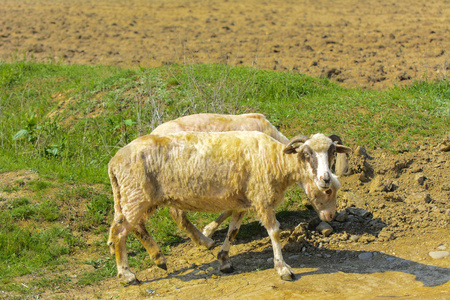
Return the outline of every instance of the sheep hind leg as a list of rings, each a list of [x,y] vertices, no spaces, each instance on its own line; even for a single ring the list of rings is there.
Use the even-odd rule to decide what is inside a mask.
[[[114,222],[110,230],[110,235],[109,239],[110,247],[113,247],[115,255],[118,275],[119,278],[124,277],[127,284],[140,284],[139,280],[136,278],[135,274],[131,272],[129,265],[128,260],[126,249],[126,242],[127,236],[129,232],[129,225],[127,221],[121,216],[116,217]]]
[[[232,211],[226,211],[223,213],[212,222],[205,226],[203,230],[203,234],[207,237],[211,238],[213,234],[217,229],[219,225],[225,221],[226,219],[232,215]]]
[[[221,272],[230,273],[234,270],[229,259],[229,251],[231,244],[235,238],[239,230],[242,220],[245,215],[245,212],[232,212],[232,218],[230,222],[229,229],[225,240],[222,247],[219,252],[217,256],[220,266],[219,268]]]
[[[170,213],[177,224],[181,229],[185,231],[192,240],[198,245],[204,246],[208,249],[215,247],[215,243],[211,238],[207,237],[194,226],[188,219],[185,212],[181,210],[171,207],[170,209]]]
[[[146,229],[144,220],[142,220],[132,230],[149,254],[150,258],[154,261],[157,266],[162,269],[167,270],[167,266],[166,259],[161,250],[154,239],[150,235]]]
[[[113,221],[110,228],[109,235],[108,239],[107,244],[108,245],[110,249],[110,253],[111,255],[115,255],[115,248],[113,238],[113,230],[115,221]]]

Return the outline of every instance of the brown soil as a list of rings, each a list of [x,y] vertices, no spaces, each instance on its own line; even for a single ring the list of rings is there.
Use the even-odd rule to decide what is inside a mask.
[[[114,64],[127,67],[152,66],[175,62],[215,62],[236,65],[254,65],[261,68],[296,71],[316,76],[325,76],[349,86],[385,88],[426,78],[434,79],[447,78],[448,63],[450,6],[444,1],[321,1],[308,1],[301,3],[290,1],[144,1],[96,0],[52,1],[48,0],[30,1],[3,0],[0,12],[0,59],[8,60],[15,55],[21,58],[23,52],[31,54],[39,61],[63,58],[66,63],[95,64]],[[219,249],[205,250],[187,241],[176,246],[168,257],[169,271],[165,272],[155,267],[136,273],[143,285],[124,287],[116,277],[79,289],[46,292],[43,298],[108,299],[136,299],[164,297],[168,299],[310,299],[353,299],[385,297],[432,299],[450,299],[450,256],[435,260],[428,255],[432,251],[450,251],[450,152],[441,150],[437,139],[421,147],[420,152],[393,154],[377,150],[367,154],[357,150],[350,160],[350,175],[340,178],[343,185],[338,197],[341,220],[331,222],[334,232],[326,238],[316,231],[315,213],[292,212],[277,216],[283,228],[282,236],[285,260],[294,268],[297,280],[292,282],[282,282],[273,268],[271,244],[263,227],[252,238],[239,235],[229,254],[236,270],[233,274],[222,274],[217,269],[216,255]],[[75,283],[77,276],[90,267],[81,262],[99,257],[95,250],[73,255],[74,267],[69,273]],[[37,175],[21,171],[1,175],[0,186],[22,179],[34,180]],[[221,230],[212,237],[220,244],[224,240],[225,232]],[[8,199],[12,193],[0,193],[1,199]]]
[[[154,66],[170,63],[225,63],[233,65],[243,65],[276,70],[291,70],[309,75],[327,77],[349,87],[363,87],[384,88],[410,83],[414,80],[447,78],[449,66],[450,32],[450,7],[445,0],[418,1],[392,1],[363,2],[355,0],[343,1],[253,1],[191,1],[183,0],[165,1],[85,0],[63,1],[41,0],[3,0],[0,12],[0,59],[7,60],[33,56],[38,61],[60,60],[72,64],[109,64],[127,67],[144,66]]]

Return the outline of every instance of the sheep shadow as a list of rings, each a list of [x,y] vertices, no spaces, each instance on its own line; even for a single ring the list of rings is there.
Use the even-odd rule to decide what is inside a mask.
[[[316,269],[312,271],[295,273],[296,281],[306,276],[321,274],[347,273],[366,274],[382,273],[392,271],[411,274],[426,287],[438,286],[444,284],[450,280],[450,268],[432,266],[375,251],[332,250],[321,247],[311,234],[314,229],[312,220],[306,234],[307,239],[303,241],[297,249],[289,250],[283,249],[283,255],[286,262],[294,269]],[[240,247],[240,254],[230,256],[230,258],[235,269],[234,273],[226,274],[218,271],[219,265],[216,260],[211,262],[178,269],[163,277],[141,282],[144,284],[166,279],[175,278],[185,281],[214,278],[215,276],[226,277],[239,273],[253,272],[259,270],[273,270],[273,254],[272,247],[265,228],[256,221],[247,224],[243,224],[235,242],[232,247]],[[366,216],[354,224],[355,218],[346,225],[345,223],[335,224],[335,235],[344,232],[358,234],[370,233],[376,236],[387,225],[378,219],[374,219],[370,216]],[[283,218],[279,218],[282,228],[292,228],[292,222],[305,221],[315,215],[305,215],[304,211],[291,211],[287,213],[283,212]],[[216,255],[227,233],[227,229],[221,229],[214,234],[217,245],[214,251]]]
[[[379,252],[356,251],[346,250],[325,250],[316,248],[314,254],[303,252],[296,253],[288,252],[283,253],[286,262],[294,269],[316,269],[312,271],[294,273],[297,281],[307,276],[326,274],[344,273],[363,274],[368,275],[377,273],[394,272],[399,272],[414,275],[416,281],[420,281],[425,287],[434,287],[442,285],[450,281],[450,268],[432,266],[386,254]],[[218,278],[215,276],[225,277],[234,276],[239,273],[250,273],[256,271],[269,270],[273,270],[273,255],[272,248],[270,247],[261,251],[256,251],[245,253],[241,253],[230,257],[235,269],[233,273],[222,273],[218,271],[219,265],[217,261],[177,269],[166,276],[145,281],[141,281],[141,284],[146,284],[162,280],[175,278],[187,282],[192,280]]]

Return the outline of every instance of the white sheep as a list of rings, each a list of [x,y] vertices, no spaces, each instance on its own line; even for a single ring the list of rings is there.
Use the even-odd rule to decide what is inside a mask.
[[[241,131],[257,131],[262,132],[282,143],[286,144],[290,141],[270,123],[263,114],[256,113],[252,113],[237,115],[231,115],[208,113],[197,114],[185,116],[167,122],[160,125],[150,133],[162,135],[178,132],[187,131],[214,132]],[[180,228],[182,228],[196,244],[204,246],[209,249],[215,246],[215,242],[210,238],[221,223],[231,216],[232,211],[227,211],[223,213],[210,224],[206,225],[202,233],[188,220],[184,211],[171,207],[170,213]]]
[[[236,115],[215,114],[209,113],[204,113],[200,114],[197,114],[185,116],[167,122],[160,125],[150,133],[162,135],[176,132],[187,131],[214,132],[239,131],[257,131],[262,132],[284,144],[286,144],[290,141],[270,123],[263,114],[255,113]]]
[[[290,266],[284,262],[281,251],[279,224],[275,217],[275,209],[282,202],[286,188],[297,182],[302,183],[309,198],[318,201],[313,204],[322,220],[331,220],[335,213],[336,190],[341,186],[339,182],[329,169],[330,159],[335,152],[351,152],[350,148],[337,144],[323,134],[317,134],[309,138],[302,136],[293,138],[286,146],[261,132],[222,132],[218,133],[190,132],[181,132],[176,134],[142,136],[121,149],[117,153],[111,160],[108,169],[114,196],[114,220],[110,230],[110,244],[114,249],[119,277],[124,277],[128,284],[139,282],[129,268],[126,250],[126,238],[130,231],[135,233],[158,266],[166,270],[166,260],[159,247],[145,229],[145,221],[158,207],[169,206],[185,211],[222,212],[228,210],[233,211],[227,237],[218,255],[221,271],[229,273],[232,269],[228,256],[230,244],[236,235],[245,212],[250,209],[254,209],[268,232],[272,242],[274,254],[274,267],[283,280],[291,280],[295,277]]]

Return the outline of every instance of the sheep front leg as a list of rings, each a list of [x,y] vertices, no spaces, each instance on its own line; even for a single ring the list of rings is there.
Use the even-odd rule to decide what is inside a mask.
[[[219,268],[221,272],[228,273],[233,272],[233,268],[229,259],[229,252],[230,246],[237,234],[239,230],[242,220],[245,215],[245,212],[232,212],[232,218],[230,222],[229,229],[225,240],[222,247],[217,256],[220,266]]]
[[[111,248],[113,245],[115,254],[117,268],[118,278],[124,277],[127,284],[139,284],[139,280],[136,278],[135,274],[131,272],[128,261],[126,249],[126,241],[129,230],[129,224],[124,220],[123,216],[115,217],[115,221],[112,226],[110,232],[110,238],[109,242]]]
[[[198,245],[204,246],[208,249],[215,247],[215,243],[211,238],[207,237],[201,232],[191,223],[187,217],[185,212],[181,210],[171,207],[170,209],[170,213],[177,224],[181,229],[185,231],[192,240]]]
[[[213,234],[217,229],[219,225],[232,215],[232,211],[226,211],[223,213],[212,222],[204,227],[203,232],[203,234],[207,237],[211,238]]]
[[[291,281],[295,279],[295,276],[291,267],[287,264],[285,262],[282,255],[280,239],[280,235],[279,222],[276,220],[274,211],[270,209],[270,212],[261,212],[260,215],[261,221],[265,227],[271,239],[273,248],[274,256],[274,267],[277,272],[280,276],[282,280]]]

